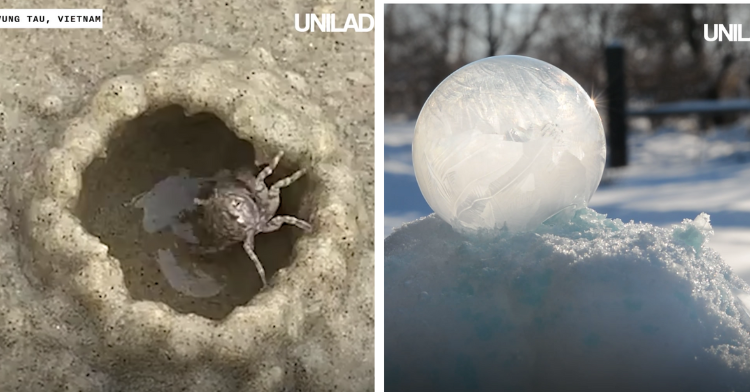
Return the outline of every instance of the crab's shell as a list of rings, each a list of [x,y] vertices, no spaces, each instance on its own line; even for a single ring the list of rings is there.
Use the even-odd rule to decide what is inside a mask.
[[[261,219],[262,213],[246,188],[235,181],[228,181],[216,185],[209,199],[203,202],[203,214],[205,227],[213,237],[222,242],[231,242],[244,241],[250,231],[256,231],[262,224]]]

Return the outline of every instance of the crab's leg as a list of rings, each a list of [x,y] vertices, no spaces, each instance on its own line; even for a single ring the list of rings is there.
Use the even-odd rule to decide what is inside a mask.
[[[309,233],[312,229],[312,226],[307,222],[301,219],[297,218],[293,216],[280,215],[273,218],[263,227],[262,232],[271,232],[279,229],[281,225],[285,223],[288,224],[293,225]]]
[[[243,244],[243,247],[245,251],[254,263],[262,282],[264,289],[267,285],[266,276],[264,268],[254,251],[254,237],[255,233],[248,233]]]
[[[278,181],[272,185],[269,189],[269,196],[274,197],[278,196],[280,193],[280,188],[288,186],[297,180],[306,173],[306,169],[300,169],[291,175]]]
[[[277,166],[284,153],[283,151],[279,151],[279,152],[268,165],[261,170],[257,176],[256,181],[256,189],[261,189],[265,188],[264,179],[271,175],[273,171]]]
[[[287,186],[301,177],[305,172],[304,168],[288,177],[280,180],[274,184],[265,192],[258,192],[255,194],[263,197],[256,197],[256,201],[260,206],[265,215],[267,220],[273,217],[279,206],[280,202],[280,188]]]

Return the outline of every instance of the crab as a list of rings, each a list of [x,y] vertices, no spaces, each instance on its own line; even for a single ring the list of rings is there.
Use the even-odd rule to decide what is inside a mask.
[[[215,179],[216,184],[207,199],[195,198],[194,203],[202,208],[204,227],[215,238],[217,245],[212,247],[204,247],[200,250],[205,253],[217,252],[237,243],[241,242],[246,253],[254,263],[262,282],[263,288],[267,286],[266,274],[262,264],[254,251],[254,239],[257,234],[276,231],[284,224],[290,224],[310,233],[312,229],[310,223],[293,216],[275,215],[280,203],[280,189],[290,185],[304,175],[306,170],[302,169],[268,187],[264,181],[275,169],[283,155],[282,150],[255,177],[249,169],[241,169],[233,173],[226,171],[220,172]]]

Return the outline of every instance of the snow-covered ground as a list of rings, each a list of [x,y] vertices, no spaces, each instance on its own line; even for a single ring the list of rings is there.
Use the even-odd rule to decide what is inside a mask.
[[[695,132],[696,122],[690,119],[668,121],[652,130],[649,120],[640,119],[631,123],[633,129],[629,138],[629,166],[622,169],[606,171],[602,183],[590,202],[590,207],[613,218],[619,218],[626,222],[631,221],[649,223],[660,226],[670,226],[686,218],[693,219],[701,212],[709,213],[715,234],[708,242],[742,278],[750,283],[750,117],[731,125],[710,130],[702,134]],[[411,162],[411,148],[414,120],[392,117],[385,121],[385,235],[389,235],[393,228],[432,212],[422,197],[415,179]]]

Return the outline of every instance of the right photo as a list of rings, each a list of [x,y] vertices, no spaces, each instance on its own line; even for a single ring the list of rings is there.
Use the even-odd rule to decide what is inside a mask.
[[[750,391],[750,51],[750,5],[740,4],[415,4],[386,4],[383,17],[385,74],[384,197],[384,229],[385,388],[390,391]]]

